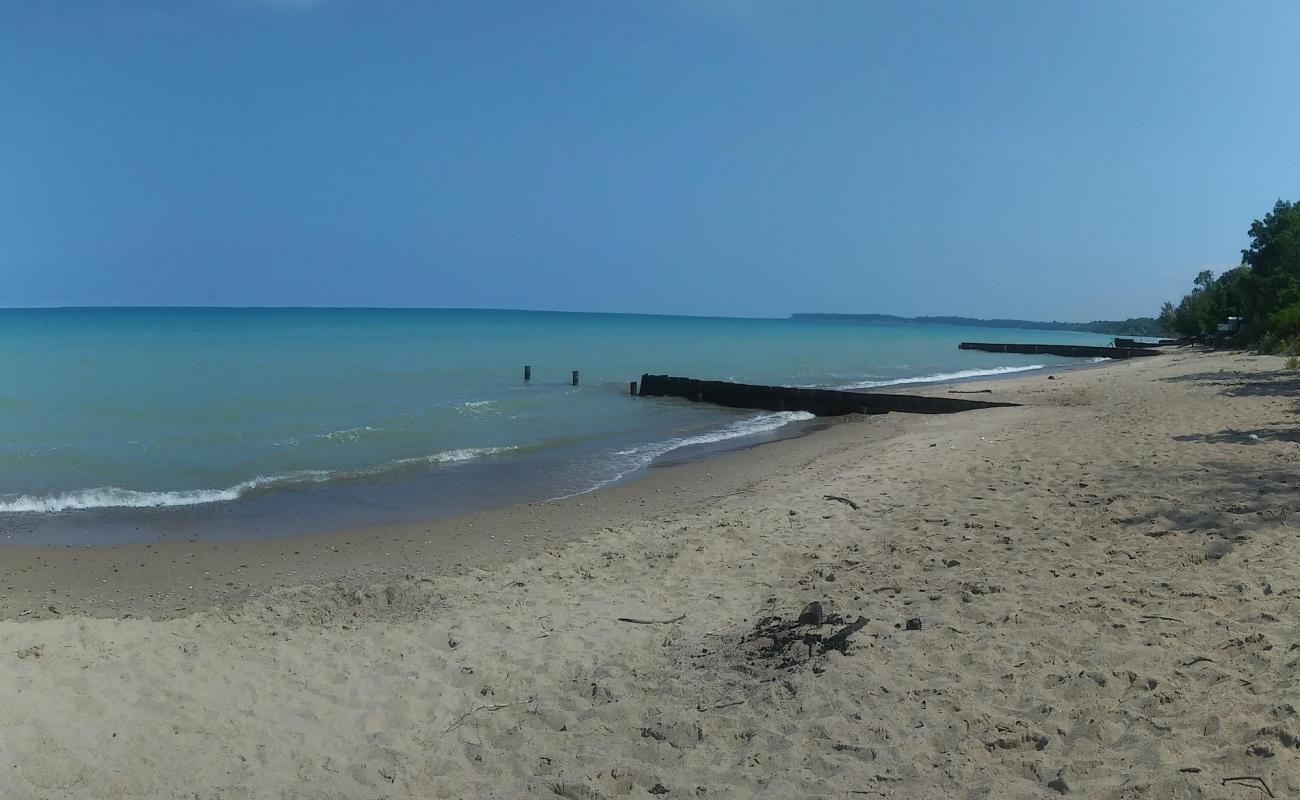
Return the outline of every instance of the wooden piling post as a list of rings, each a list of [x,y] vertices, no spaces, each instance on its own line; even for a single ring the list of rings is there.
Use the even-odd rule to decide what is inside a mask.
[[[532,370],[531,365],[524,365],[524,382],[531,382],[531,372]]]
[[[630,396],[637,396],[637,381],[630,381],[629,384]]]
[[[572,386],[579,386],[579,370],[572,370]]]

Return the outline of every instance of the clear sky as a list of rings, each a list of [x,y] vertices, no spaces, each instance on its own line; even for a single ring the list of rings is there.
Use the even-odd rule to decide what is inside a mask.
[[[783,315],[795,311],[954,314],[1078,320],[1148,314],[1189,287],[1196,270],[1236,264],[1250,223],[1281,197],[1300,200],[1300,2],[754,2],[743,0],[434,3],[421,0],[109,0],[40,3],[0,0],[0,305],[332,305],[500,307],[730,315]]]

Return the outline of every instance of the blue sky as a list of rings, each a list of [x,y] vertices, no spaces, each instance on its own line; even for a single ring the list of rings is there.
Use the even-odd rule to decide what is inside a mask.
[[[1281,197],[1300,200],[1299,3],[1117,2],[750,2],[746,0],[437,3],[390,0],[137,0],[43,3],[3,0],[0,54],[0,305],[315,305],[503,307],[699,314],[782,315],[798,310],[1082,319],[1148,314],[1189,287],[1196,270],[1236,264],[1250,223]]]

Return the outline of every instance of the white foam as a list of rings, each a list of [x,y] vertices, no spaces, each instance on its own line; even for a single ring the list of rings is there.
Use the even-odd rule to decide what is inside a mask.
[[[515,446],[501,447],[465,448],[446,451],[426,456],[398,460],[394,463],[399,465],[423,463],[457,463],[483,457],[502,454],[516,450]]]
[[[838,387],[842,389],[858,389],[909,384],[943,382],[1014,373],[1042,369],[1047,365],[1041,364],[1018,366],[1006,366],[987,369],[974,369],[916,377],[881,381],[866,381],[854,383]]]
[[[492,400],[483,400],[479,401],[470,401],[458,404],[455,408],[458,413],[465,413],[478,414],[493,410],[497,402]]]
[[[187,506],[234,500],[255,489],[276,484],[301,483],[327,480],[331,473],[324,471],[302,471],[276,476],[263,476],[225,488],[170,491],[142,491],[111,487],[100,487],[38,496],[24,495],[0,501],[0,512],[51,512],[110,507],[139,508]]]
[[[597,490],[620,480],[627,475],[650,464],[656,459],[672,451],[691,446],[709,444],[769,432],[794,422],[814,419],[815,415],[808,412],[787,412],[766,413],[736,421],[716,431],[685,437],[680,437],[633,448],[617,451],[613,454],[621,459],[616,474],[584,490],[552,499],[559,500]]]
[[[370,426],[360,426],[353,428],[319,434],[317,438],[323,438],[331,440],[339,440],[349,442],[355,442],[365,434],[371,432],[382,431],[383,429]]]
[[[143,491],[111,487],[83,489],[48,495],[23,495],[0,498],[0,512],[55,512],[102,508],[155,508],[199,505],[234,500],[256,490],[274,486],[321,482],[336,478],[359,477],[381,473],[393,468],[419,463],[430,464],[460,463],[481,457],[501,454],[518,449],[512,446],[456,449],[425,456],[398,460],[374,469],[353,472],[320,470],[305,470],[270,476],[262,476],[221,489],[205,489],[170,491]]]

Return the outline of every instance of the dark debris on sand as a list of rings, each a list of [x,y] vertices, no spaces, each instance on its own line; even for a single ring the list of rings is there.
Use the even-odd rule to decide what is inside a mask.
[[[824,614],[820,603],[814,602],[805,607],[799,616],[793,619],[776,616],[762,617],[741,643],[756,657],[768,661],[776,668],[786,670],[792,669],[833,650],[845,654],[849,652],[850,638],[867,624],[868,618],[859,615],[852,623],[838,613]]]

